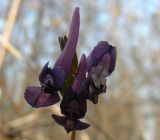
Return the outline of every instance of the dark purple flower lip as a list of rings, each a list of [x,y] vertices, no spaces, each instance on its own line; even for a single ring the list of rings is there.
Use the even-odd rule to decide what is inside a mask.
[[[64,116],[60,116],[53,114],[52,113],[52,117],[55,121],[55,122],[64,127],[68,134],[70,131],[76,130],[80,130],[87,129],[90,125],[86,123],[82,122],[79,120],[73,120],[68,118]]]

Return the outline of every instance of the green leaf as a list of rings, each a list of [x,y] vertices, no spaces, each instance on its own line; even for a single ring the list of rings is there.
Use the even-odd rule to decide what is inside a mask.
[[[67,42],[67,36],[59,36],[59,38],[58,38],[61,50],[63,50]]]
[[[64,85],[62,89],[60,91],[61,95],[63,96],[66,91],[68,88],[68,87],[72,86],[76,73],[78,66],[78,61],[77,54],[76,52],[73,60],[71,69],[70,73],[66,79],[64,83]],[[63,50],[67,42],[67,36],[59,36],[59,42],[61,50]]]

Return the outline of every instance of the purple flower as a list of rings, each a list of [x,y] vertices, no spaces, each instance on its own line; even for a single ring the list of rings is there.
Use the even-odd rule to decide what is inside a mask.
[[[108,76],[114,71],[116,62],[116,48],[111,45],[107,44],[109,43],[105,41],[102,41],[98,43],[96,47],[95,47],[87,58],[87,64],[88,78],[86,82],[87,90],[88,88],[88,93],[89,93],[88,97],[95,105],[98,101],[98,95],[106,92],[106,77]]]
[[[48,65],[50,63],[46,63],[41,72],[39,76],[39,80],[41,84],[41,87],[35,87],[31,86],[26,89],[24,96],[27,102],[33,107],[44,107],[55,104],[56,103],[60,100],[60,98],[57,92],[58,90],[62,88],[65,80],[70,71],[75,53],[76,48],[78,40],[79,33],[80,19],[79,12],[79,8],[76,8],[74,11],[70,28],[68,39],[64,49],[63,50],[61,54],[58,58],[53,68],[49,68]]]
[[[55,64],[54,67],[58,67],[62,68],[65,72],[67,74],[69,73],[71,68],[73,59],[74,57],[77,44],[78,40],[79,33],[80,21],[79,8],[77,8],[79,7],[75,8],[72,19],[72,22],[70,28],[69,34],[66,45],[61,54],[58,58],[58,59]]]
[[[67,132],[69,132],[73,130],[81,130],[85,129],[89,127],[89,124],[82,122],[79,119],[84,117],[87,110],[86,97],[86,95],[83,89],[85,89],[84,88],[83,84],[86,78],[86,59],[85,55],[82,55],[80,63],[78,68],[77,75],[75,79],[73,84],[64,95],[63,99],[62,99],[60,107],[61,107],[61,113],[65,116],[58,116],[53,114],[52,116],[57,123],[61,125],[65,128]]]

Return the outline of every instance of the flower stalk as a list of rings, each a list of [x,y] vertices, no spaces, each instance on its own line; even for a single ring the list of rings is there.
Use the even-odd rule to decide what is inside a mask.
[[[74,129],[71,134],[71,140],[75,140],[76,136],[76,131]]]

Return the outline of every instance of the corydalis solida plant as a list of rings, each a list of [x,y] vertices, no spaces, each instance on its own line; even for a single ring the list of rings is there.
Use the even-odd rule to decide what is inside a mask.
[[[53,68],[48,67],[49,62],[45,64],[39,76],[40,86],[29,86],[26,90],[24,94],[25,99],[31,106],[36,108],[49,106],[54,104],[60,101],[59,92],[62,96],[62,100],[60,104],[61,112],[64,116],[59,116],[52,113],[52,117],[55,121],[55,122],[64,127],[67,132],[74,130],[82,130],[88,128],[89,124],[80,121],[85,115],[87,111],[87,100],[89,100],[96,104],[98,103],[98,98],[101,93],[105,93],[107,88],[106,83],[106,77],[110,75],[114,71],[116,62],[116,48],[111,45],[106,41],[100,41],[87,57],[83,53],[80,62],[78,66],[78,61],[76,53],[76,48],[78,40],[79,33],[80,21],[79,8],[75,8],[72,19],[69,33],[68,37],[59,37],[60,46],[62,50],[61,54],[60,54],[55,63]]]

